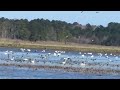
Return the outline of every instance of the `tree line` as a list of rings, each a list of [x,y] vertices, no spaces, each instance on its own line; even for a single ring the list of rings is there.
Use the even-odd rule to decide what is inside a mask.
[[[64,21],[57,20],[53,20],[51,21],[47,19],[36,19],[29,21],[26,19],[10,19],[2,17],[0,19],[0,38],[20,39],[22,40],[39,41],[51,41],[68,42],[73,42],[85,44],[96,44],[100,45],[115,46],[120,46],[120,23],[112,22],[108,23],[107,27],[105,27],[101,25],[97,26],[88,24],[84,25],[82,25],[76,22],[72,23],[68,23]]]

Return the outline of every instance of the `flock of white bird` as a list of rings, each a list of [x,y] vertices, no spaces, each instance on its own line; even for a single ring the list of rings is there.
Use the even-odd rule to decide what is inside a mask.
[[[22,54],[21,58],[19,59],[15,58],[15,53],[17,52],[12,51],[8,51],[8,50],[4,52],[4,55],[7,55],[8,58],[7,59],[8,63],[9,61],[22,62],[28,62],[34,64],[38,62],[44,61],[44,65],[46,62],[50,62],[51,64],[51,61],[49,61],[50,56],[62,58],[61,59],[57,61],[61,63],[58,64],[67,65],[65,64],[70,64],[70,63],[74,64],[74,62],[78,62],[76,63],[82,67],[85,67],[88,63],[88,61],[96,62],[97,60],[97,59],[95,55],[91,52],[89,52],[85,53],[87,52],[82,53],[84,52],[80,52],[78,53],[78,57],[76,56],[75,55],[73,59],[71,56],[67,55],[65,56],[67,57],[60,57],[65,54],[67,53],[64,51],[57,51],[57,50],[51,53],[50,52],[48,53],[47,54],[46,50],[42,50],[40,54],[39,52],[38,55],[40,59],[38,60],[30,58],[29,55],[32,51],[31,49],[20,48],[20,50],[22,53],[26,53],[27,54]],[[105,57],[107,62],[108,62],[107,64],[108,66],[109,62],[114,62],[114,60],[119,60],[119,56],[117,55],[115,55],[111,53],[110,54],[104,53],[106,54],[101,53],[97,53],[98,56],[97,57],[102,58],[100,57]],[[35,50],[35,52],[39,51],[40,50]],[[111,59],[111,55],[113,58],[114,59]],[[42,54],[43,52],[44,54],[44,55]]]

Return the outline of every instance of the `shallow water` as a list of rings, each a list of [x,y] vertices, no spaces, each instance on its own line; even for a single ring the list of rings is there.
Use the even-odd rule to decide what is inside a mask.
[[[3,66],[1,67],[0,65],[0,78],[3,79],[120,79],[120,75],[112,75],[106,74],[102,75],[98,74],[88,74],[90,75],[86,74],[79,73],[75,72],[77,73],[73,72],[66,72],[62,70],[49,70],[41,69],[35,70],[31,68],[21,68],[13,66],[7,67],[9,66]]]
[[[80,52],[82,53],[70,51],[65,51],[65,53],[60,53],[60,55],[59,56],[55,54],[55,50],[45,50],[45,52],[43,52],[43,50],[30,49],[32,50],[29,53],[26,49],[23,53],[20,49],[21,48],[0,48],[0,63],[21,63],[26,64],[29,62],[19,62],[14,60],[10,60],[14,55],[14,59],[18,60],[25,59],[25,58],[29,59],[29,58],[33,60],[40,61],[33,64],[40,65],[49,65],[53,66],[57,65],[60,66],[64,66],[60,63],[64,61],[63,58],[69,58],[73,61],[69,62],[73,64],[71,64],[67,63],[65,66],[80,67],[80,63],[84,61],[85,62],[88,64],[93,64],[90,66],[82,67],[85,68],[92,67],[98,69],[96,68],[107,69],[120,70],[120,67],[114,66],[115,65],[119,65],[120,63],[120,56],[118,53],[117,55],[109,53],[100,53],[102,54],[100,57],[99,53],[92,53],[92,55],[87,52]],[[15,78],[20,79],[24,78],[25,79],[61,79],[120,79],[120,75],[118,74],[105,74],[99,75],[101,74],[86,74],[75,72],[67,72],[63,70],[57,70],[59,69],[54,70],[40,69],[35,70],[32,68],[21,68],[13,66],[0,66],[0,78],[14,79]],[[41,54],[42,56],[47,58],[41,58]],[[7,54],[6,53],[5,55],[6,51],[8,51]],[[84,55],[84,57],[81,56]],[[94,55],[93,56],[93,57],[90,56]],[[8,56],[9,53],[9,58]],[[106,65],[109,64],[108,66]],[[13,52],[10,52],[11,51]]]

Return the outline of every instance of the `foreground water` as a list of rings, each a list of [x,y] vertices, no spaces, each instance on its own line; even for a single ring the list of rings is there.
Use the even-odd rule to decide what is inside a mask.
[[[120,79],[120,75],[102,74],[104,75],[97,74],[99,75],[95,74],[87,74],[71,72],[66,72],[62,70],[49,70],[41,69],[35,70],[31,68],[21,68],[13,66],[10,67],[4,66],[1,67],[0,65],[0,78],[3,79]]]
[[[31,59],[35,61],[35,63],[30,64],[33,65],[49,65],[53,66],[58,65],[56,66],[61,66],[66,67],[64,66],[75,67],[90,68],[101,69],[120,70],[120,66],[119,68],[120,62],[120,56],[117,52],[117,54],[109,53],[99,53],[83,52],[79,52],[67,51],[57,52],[54,50],[35,50],[37,49],[25,50],[23,53],[20,48],[0,48],[0,64],[5,64],[3,63],[12,64],[27,64],[31,62],[26,62],[29,60],[25,60],[23,59]],[[87,73],[75,72],[68,72],[64,70],[60,69],[58,69],[50,70],[41,68],[39,69],[24,67],[10,66],[6,66],[2,65],[1,67],[0,65],[0,78],[3,79],[120,79],[120,73],[104,74]],[[64,58],[70,58],[70,61],[68,62],[64,65],[62,63],[64,60]],[[82,61],[83,62],[87,63],[85,67],[80,66]],[[24,61],[20,61],[22,60],[24,60]]]

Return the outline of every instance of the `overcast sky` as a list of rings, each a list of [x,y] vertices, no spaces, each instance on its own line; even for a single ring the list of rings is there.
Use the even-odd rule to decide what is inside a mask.
[[[98,12],[100,13],[96,13],[96,11],[82,11],[84,12],[82,14],[81,11],[0,11],[0,17],[3,17],[11,19],[26,19],[30,20],[40,18],[40,19],[42,18],[52,20],[58,20],[65,21],[69,23],[77,22],[83,25],[87,24],[88,23],[92,24],[93,25],[99,25],[108,26],[106,25],[110,22],[116,22],[120,23],[120,11],[97,11]]]

